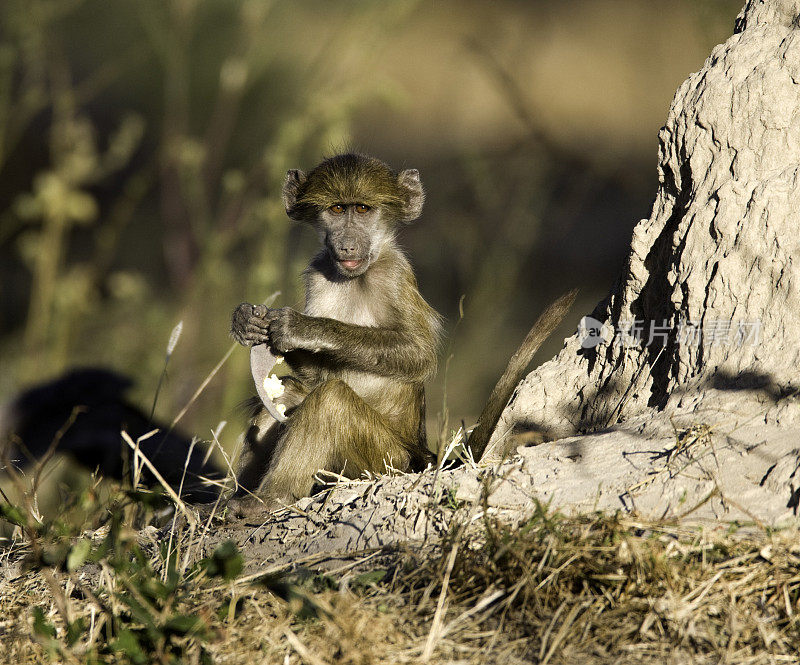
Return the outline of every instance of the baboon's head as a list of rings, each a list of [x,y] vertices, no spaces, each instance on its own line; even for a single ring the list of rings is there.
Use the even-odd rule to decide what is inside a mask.
[[[283,191],[283,201],[289,218],[313,223],[331,258],[342,276],[353,277],[363,274],[378,255],[385,242],[392,237],[398,223],[409,223],[420,216],[424,200],[424,193],[417,169],[409,169],[396,173],[380,160],[359,154],[343,154],[328,158],[308,173],[297,170],[288,171]]]

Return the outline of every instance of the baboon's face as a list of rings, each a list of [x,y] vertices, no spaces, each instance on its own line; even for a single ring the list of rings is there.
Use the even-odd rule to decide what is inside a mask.
[[[364,273],[376,258],[398,224],[411,222],[420,216],[425,196],[419,175],[415,169],[407,169],[395,174],[385,163],[367,156],[349,153],[335,156],[324,161],[307,174],[299,170],[289,170],[281,193],[288,217],[313,224],[338,271],[343,277],[355,277]]]
[[[355,277],[364,273],[380,252],[383,245],[390,235],[390,228],[383,218],[380,206],[373,207],[363,203],[342,203],[334,204],[320,212],[316,225],[317,231],[331,258],[340,274],[346,277]]]

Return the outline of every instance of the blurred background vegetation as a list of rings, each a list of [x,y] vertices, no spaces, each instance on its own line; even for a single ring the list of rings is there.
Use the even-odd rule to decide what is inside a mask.
[[[657,136],[675,89],[731,31],[742,0],[391,1],[147,0],[1,0],[0,19],[0,403],[24,387],[76,366],[103,365],[135,378],[134,401],[150,409],[171,331],[179,320],[184,324],[155,413],[169,423],[229,348],[229,313],[242,300],[258,302],[280,289],[280,305],[302,300],[300,273],[315,247],[314,234],[289,222],[280,203],[280,186],[287,168],[310,168],[324,157],[347,147],[376,155],[397,168],[419,168],[429,193],[425,213],[401,238],[416,268],[423,295],[446,317],[448,332],[438,378],[429,388],[431,439],[443,410],[445,373],[451,426],[474,420],[507,359],[543,306],[563,290],[579,285],[582,311],[593,307],[622,268],[632,227],[648,213],[655,189]],[[245,419],[236,406],[252,393],[246,350],[238,348],[183,418],[182,427],[205,438],[225,419],[221,441],[232,449]],[[572,331],[572,320],[541,355],[549,357]]]

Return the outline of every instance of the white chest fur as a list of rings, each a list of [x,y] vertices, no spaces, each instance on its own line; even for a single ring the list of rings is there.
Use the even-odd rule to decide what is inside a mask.
[[[380,313],[384,308],[379,305],[381,299],[367,293],[368,286],[364,284],[359,280],[335,281],[330,281],[319,275],[314,275],[307,285],[307,295],[305,313],[310,316],[330,318],[347,323],[363,326],[376,327],[380,325]]]

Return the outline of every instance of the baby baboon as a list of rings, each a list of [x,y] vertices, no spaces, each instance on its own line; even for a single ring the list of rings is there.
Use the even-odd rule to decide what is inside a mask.
[[[271,503],[293,501],[310,493],[316,472],[322,468],[356,478],[363,472],[382,473],[388,464],[400,470],[421,469],[431,457],[426,445],[424,381],[435,373],[440,317],[421,297],[411,266],[395,240],[398,226],[420,217],[425,195],[417,170],[394,172],[383,162],[363,155],[345,154],[329,158],[308,173],[288,171],[282,195],[288,217],[314,226],[324,246],[305,270],[306,298],[303,314],[288,307],[275,309],[243,303],[233,312],[232,336],[244,346],[266,343],[274,353],[283,355],[293,374],[284,379],[285,392],[279,401],[286,406],[287,422],[278,424],[263,408],[254,415],[239,479],[240,486]]]

